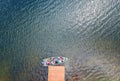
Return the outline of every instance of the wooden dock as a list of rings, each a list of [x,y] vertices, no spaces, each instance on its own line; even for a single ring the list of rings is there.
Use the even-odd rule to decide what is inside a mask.
[[[65,67],[63,66],[48,66],[48,81],[65,81]]]

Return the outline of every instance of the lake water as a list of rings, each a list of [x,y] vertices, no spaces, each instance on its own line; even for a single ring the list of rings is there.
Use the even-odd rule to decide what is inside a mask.
[[[65,63],[66,72],[65,76],[66,81],[120,81],[120,0],[0,0],[0,81],[47,81],[47,67],[43,67],[41,63],[42,59],[47,57],[56,56],[64,56],[70,59],[69,63]],[[76,78],[76,80],[72,79]]]

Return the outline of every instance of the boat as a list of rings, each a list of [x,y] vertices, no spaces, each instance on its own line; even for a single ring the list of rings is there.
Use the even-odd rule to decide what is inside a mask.
[[[56,66],[63,65],[67,60],[68,62],[68,58],[66,57],[49,57],[42,60],[43,67],[44,66]]]

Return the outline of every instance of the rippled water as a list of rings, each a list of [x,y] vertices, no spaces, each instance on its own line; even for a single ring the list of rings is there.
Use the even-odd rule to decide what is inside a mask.
[[[120,23],[120,0],[0,0],[0,81],[47,81],[47,68],[44,68],[41,64],[41,60],[46,57],[53,56],[64,56],[69,58],[71,60],[65,65],[66,69],[66,81],[120,81]]]

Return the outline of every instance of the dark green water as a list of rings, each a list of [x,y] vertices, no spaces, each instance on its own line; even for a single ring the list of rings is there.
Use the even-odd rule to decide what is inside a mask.
[[[52,56],[64,56],[70,59],[69,63],[65,65],[66,69],[66,81],[76,81],[71,78],[76,77],[78,81],[120,81],[120,0],[0,0],[0,81],[47,81],[47,68],[43,67],[40,61],[44,58]]]

